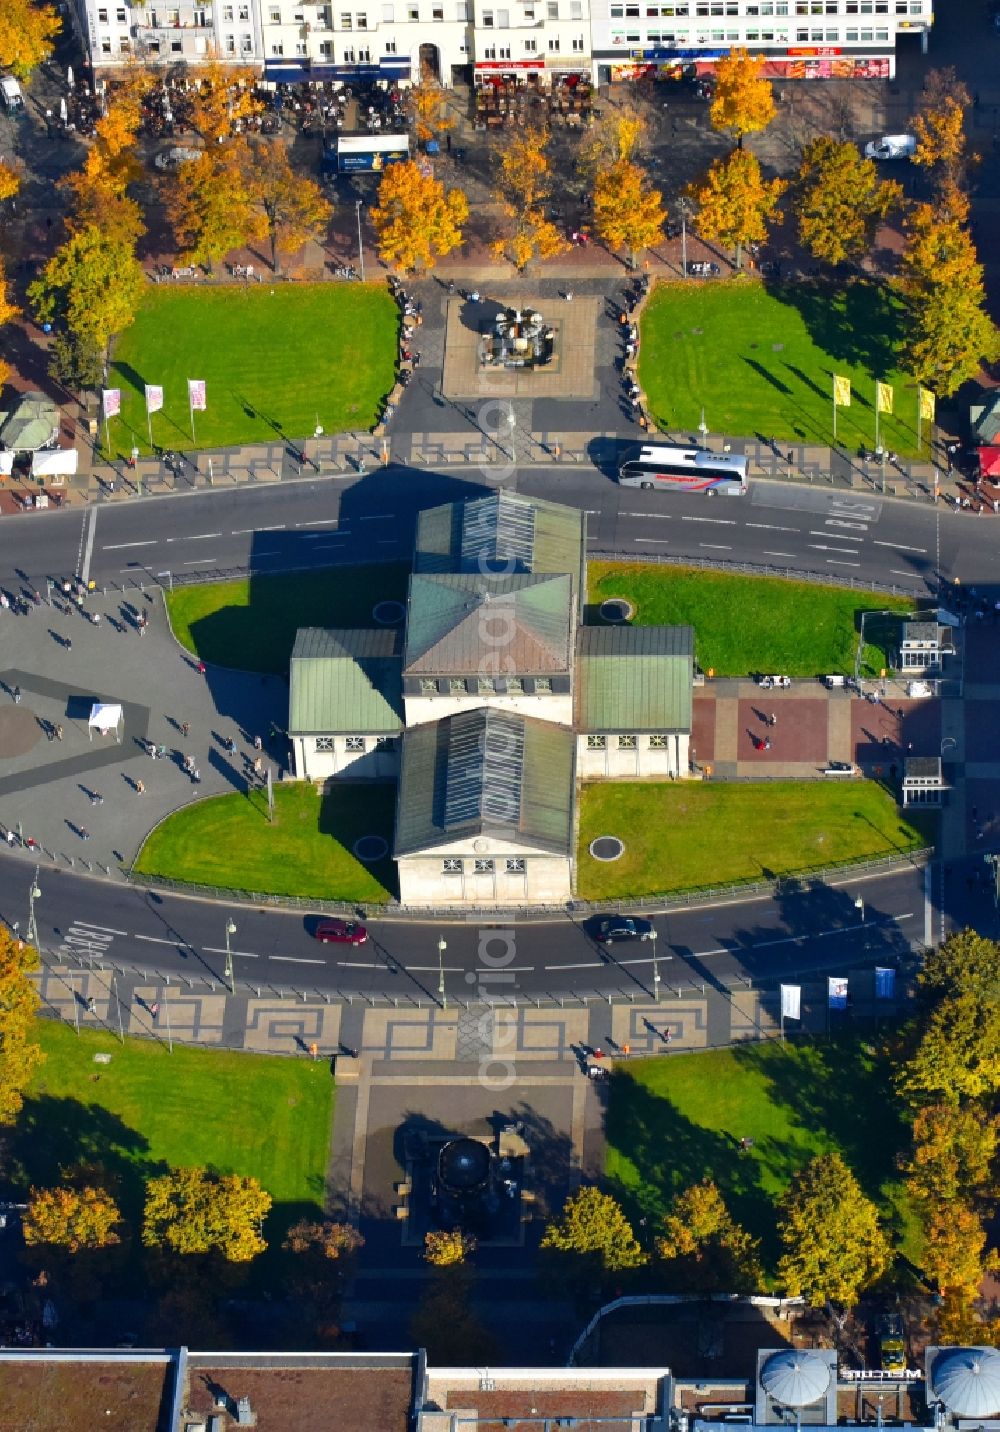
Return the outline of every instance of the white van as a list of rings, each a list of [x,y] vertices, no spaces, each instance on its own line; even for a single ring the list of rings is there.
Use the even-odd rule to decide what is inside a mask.
[[[19,82],[13,76],[5,76],[0,79],[0,96],[7,111],[12,112],[25,108],[22,91]]]
[[[870,141],[865,147],[865,157],[870,159],[883,160],[906,158],[911,158],[916,150],[916,137],[908,134],[884,135],[876,140]]]

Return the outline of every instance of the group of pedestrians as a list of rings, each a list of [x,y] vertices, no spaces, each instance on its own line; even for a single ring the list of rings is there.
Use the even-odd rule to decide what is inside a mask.
[[[766,752],[772,750],[772,741],[770,733],[777,726],[777,714],[773,712],[769,713],[764,713],[757,711],[757,715],[766,728],[764,736],[756,733],[750,733],[756,752]]]
[[[638,307],[649,290],[649,277],[643,276],[638,278],[626,293],[617,318],[622,348],[620,359],[623,378],[623,403],[626,414],[638,422],[641,428],[647,427],[647,420],[642,410],[641,389],[637,379],[636,365],[638,354],[640,337],[635,315]]]

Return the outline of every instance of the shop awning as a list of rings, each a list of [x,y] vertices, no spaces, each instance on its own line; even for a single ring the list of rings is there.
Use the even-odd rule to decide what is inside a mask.
[[[265,78],[270,81],[290,83],[297,83],[307,81],[311,78],[311,71],[309,65],[303,62],[285,61],[265,61]]]
[[[983,446],[978,449],[981,475],[990,479],[1000,478],[1000,447],[990,446]]]

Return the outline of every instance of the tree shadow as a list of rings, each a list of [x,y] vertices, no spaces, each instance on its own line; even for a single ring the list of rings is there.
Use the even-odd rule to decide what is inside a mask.
[[[770,287],[771,291],[782,302],[798,310],[814,343],[833,359],[864,367],[874,376],[887,373],[895,367],[902,304],[885,286],[876,282],[858,281],[844,286],[818,281]]]
[[[780,393],[784,396],[792,397],[792,390],[758,361],[740,354],[743,362]]]

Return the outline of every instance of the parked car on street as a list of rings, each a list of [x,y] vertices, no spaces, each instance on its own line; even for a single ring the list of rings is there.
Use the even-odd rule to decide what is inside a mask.
[[[366,927],[358,921],[336,918],[320,920],[313,932],[315,939],[322,943],[346,944],[357,946],[365,943],[369,939]]]
[[[916,137],[908,134],[884,135],[866,144],[864,152],[866,158],[881,160],[912,158],[916,148]]]

